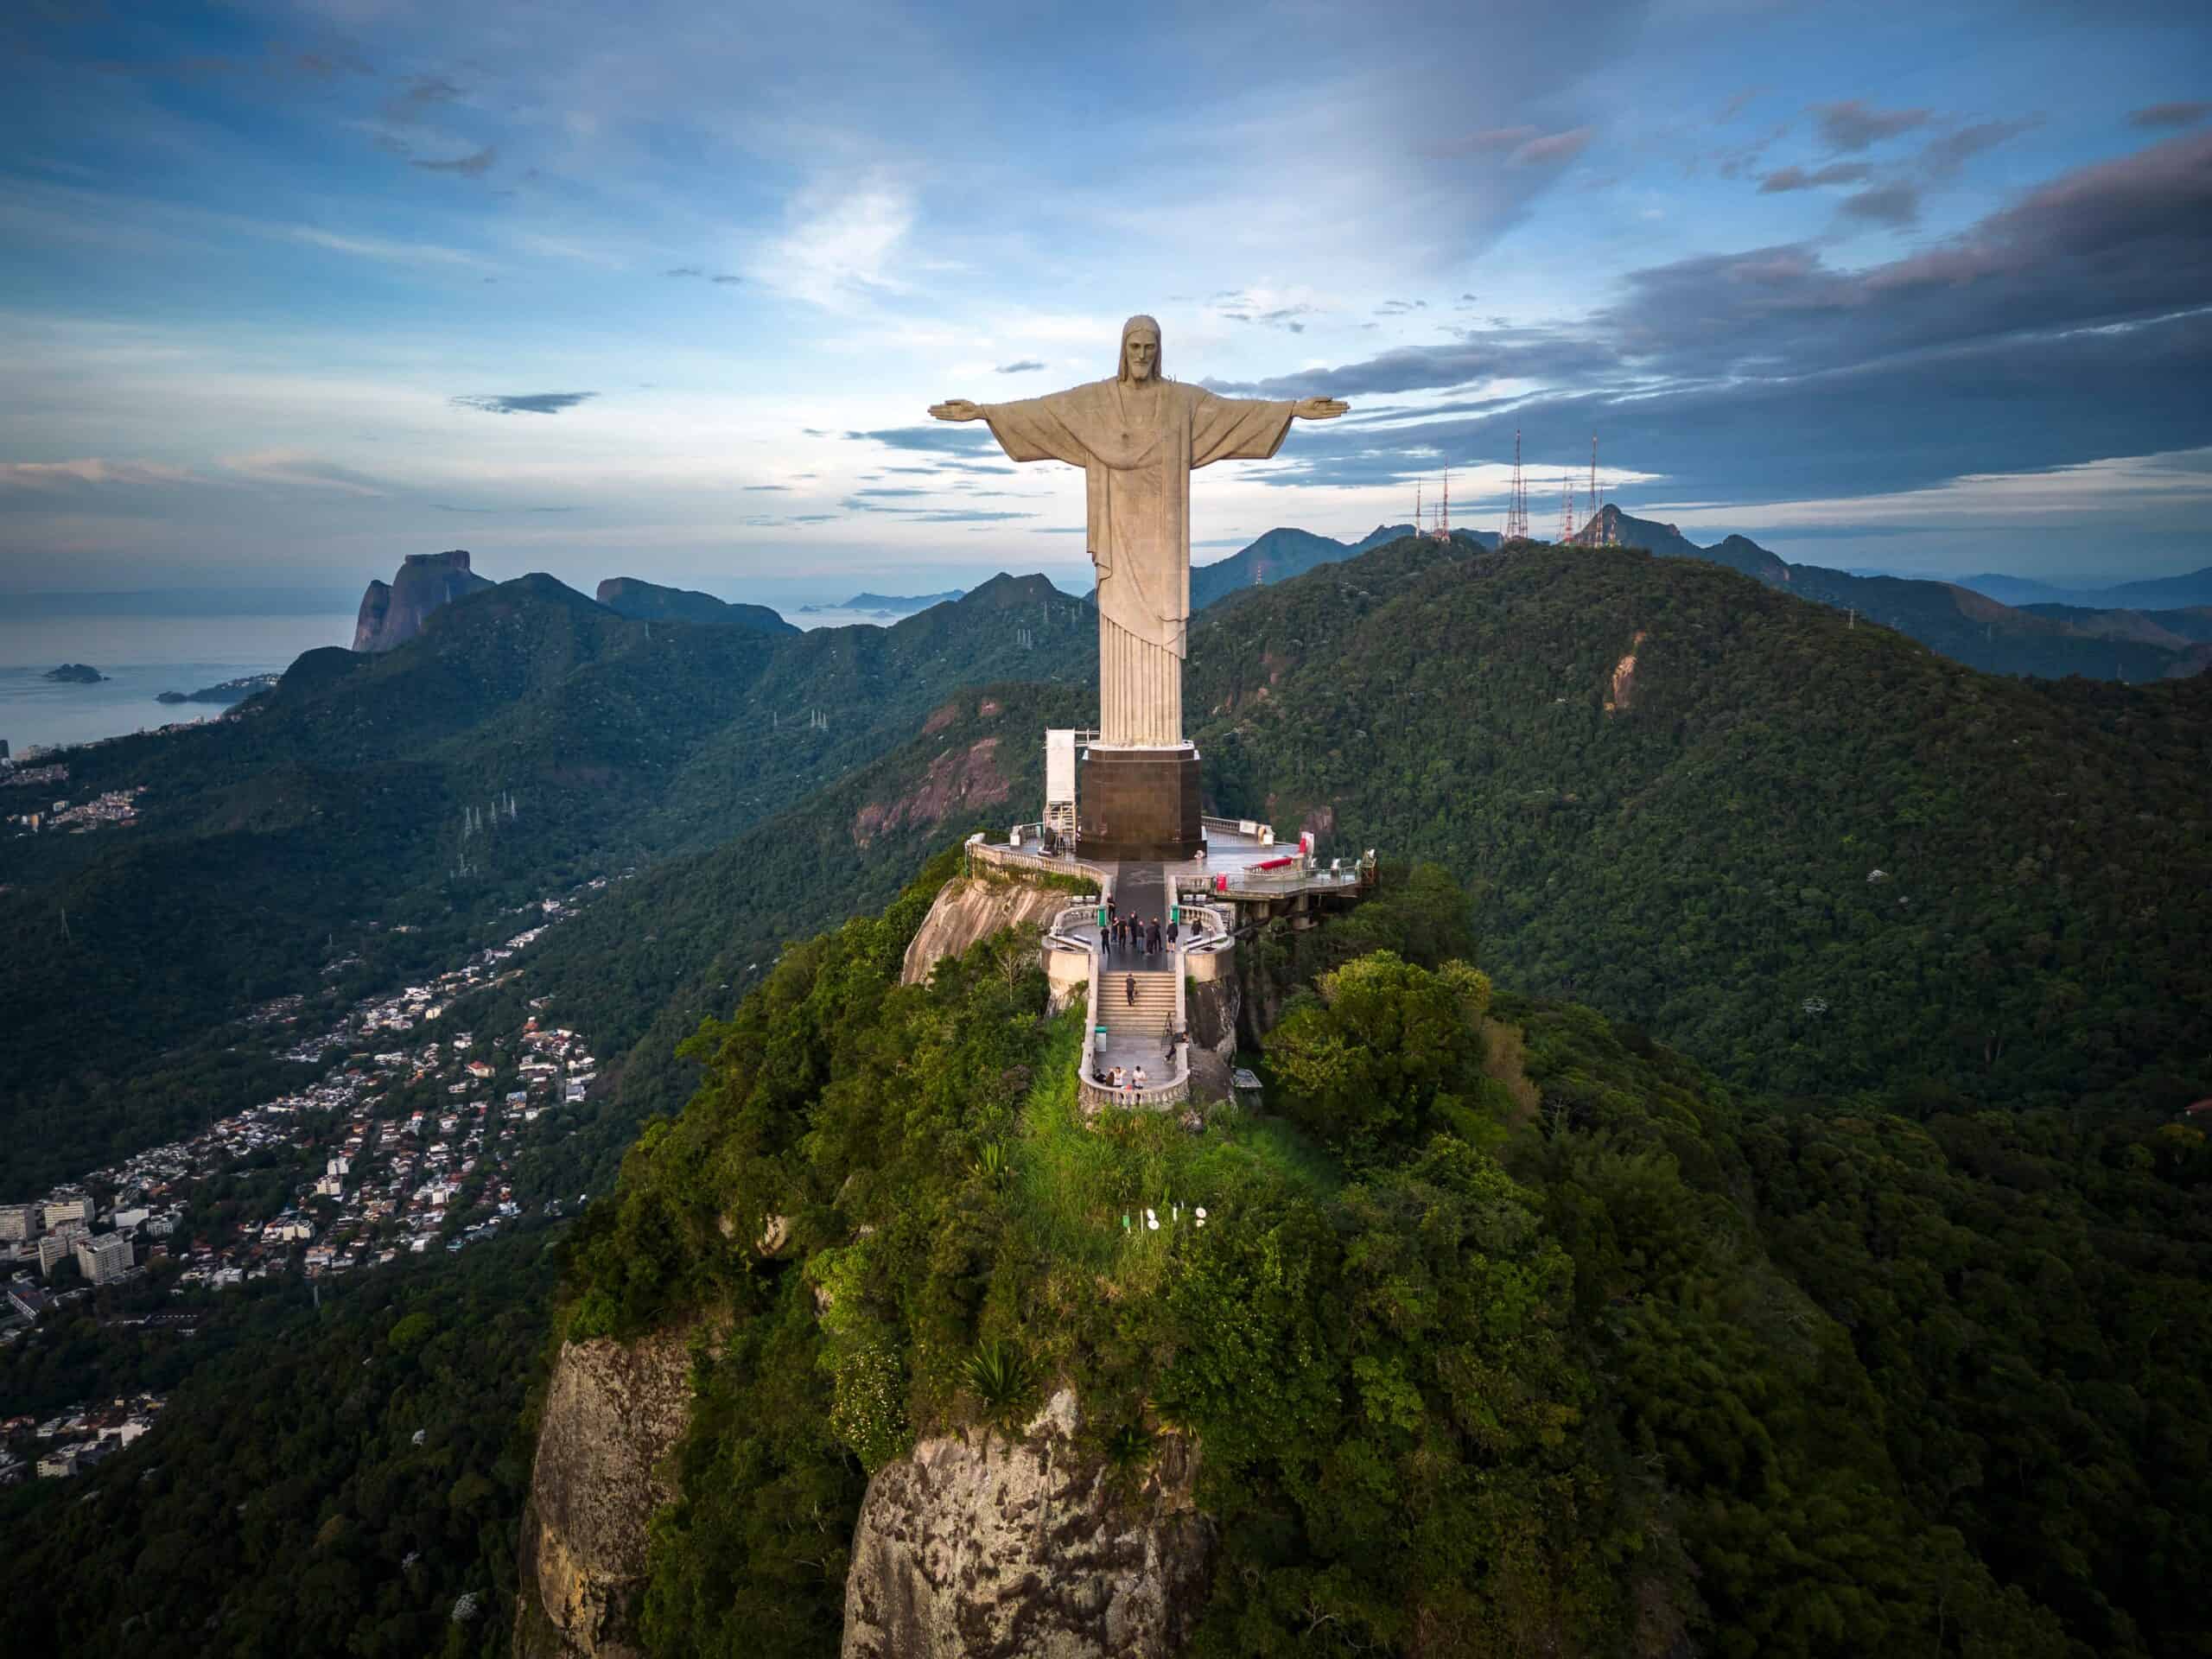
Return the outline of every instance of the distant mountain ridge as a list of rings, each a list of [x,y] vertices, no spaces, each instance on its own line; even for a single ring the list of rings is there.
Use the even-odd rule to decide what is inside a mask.
[[[1707,548],[1688,540],[1674,524],[1638,518],[1607,504],[1567,544],[1579,546],[1621,545],[1643,548],[1661,556],[1699,559],[1739,571],[1762,582],[1896,630],[1959,662],[1993,672],[2056,678],[2070,674],[2133,683],[2194,675],[2212,665],[2212,648],[2183,626],[2105,621],[2113,613],[2050,613],[2063,606],[2036,612],[2017,609],[1962,584],[1891,576],[1861,576],[1825,567],[1793,564],[1739,534]],[[2166,590],[2168,583],[2129,584],[2129,588]]]
[[[1340,562],[1421,532],[1411,524],[1381,524],[1354,543],[1297,528],[1280,526],[1262,535],[1237,553],[1211,564],[1192,566],[1191,573],[1191,602],[1193,612],[1204,609],[1237,592],[1287,580],[1325,563]],[[1495,533],[1454,530],[1453,538],[1494,551],[1499,540]]]
[[[595,596],[598,602],[622,615],[639,620],[687,622],[703,626],[745,627],[772,634],[791,633],[800,631],[768,607],[726,601],[705,593],[668,587],[632,577],[614,577],[601,581]]]
[[[866,592],[855,595],[838,606],[808,605],[798,607],[800,613],[813,614],[845,611],[906,615],[943,603],[958,601],[966,591],[956,588],[936,594],[919,595],[886,595]]]
[[[2100,588],[2070,588],[1996,573],[1986,573],[1960,578],[1957,584],[2012,606],[2060,605],[2095,609],[2159,610],[2212,606],[2212,565],[2185,575],[2132,582]]]

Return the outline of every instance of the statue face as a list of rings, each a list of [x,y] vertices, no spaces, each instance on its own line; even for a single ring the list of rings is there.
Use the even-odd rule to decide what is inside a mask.
[[[1159,356],[1160,342],[1157,333],[1144,329],[1139,329],[1130,334],[1125,345],[1130,378],[1135,382],[1142,383],[1152,379]]]

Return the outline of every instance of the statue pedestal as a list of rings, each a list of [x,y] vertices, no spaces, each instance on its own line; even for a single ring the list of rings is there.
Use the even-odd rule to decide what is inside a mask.
[[[1079,855],[1097,861],[1180,861],[1194,856],[1202,846],[1198,757],[1193,747],[1125,748],[1090,744],[1077,783]]]

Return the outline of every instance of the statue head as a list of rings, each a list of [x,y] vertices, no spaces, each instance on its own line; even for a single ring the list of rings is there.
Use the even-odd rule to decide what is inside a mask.
[[[1144,314],[1130,317],[1122,327],[1117,377],[1122,382],[1141,384],[1161,378],[1160,328],[1155,319]]]

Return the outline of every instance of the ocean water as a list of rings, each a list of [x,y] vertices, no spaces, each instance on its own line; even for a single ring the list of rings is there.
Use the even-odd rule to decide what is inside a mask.
[[[219,715],[222,704],[161,705],[155,698],[165,690],[186,693],[249,674],[281,672],[308,649],[351,644],[355,620],[352,614],[284,616],[10,616],[0,594],[0,732],[19,760],[27,749],[84,742]],[[44,673],[65,662],[88,664],[109,677],[98,685],[46,682]]]

